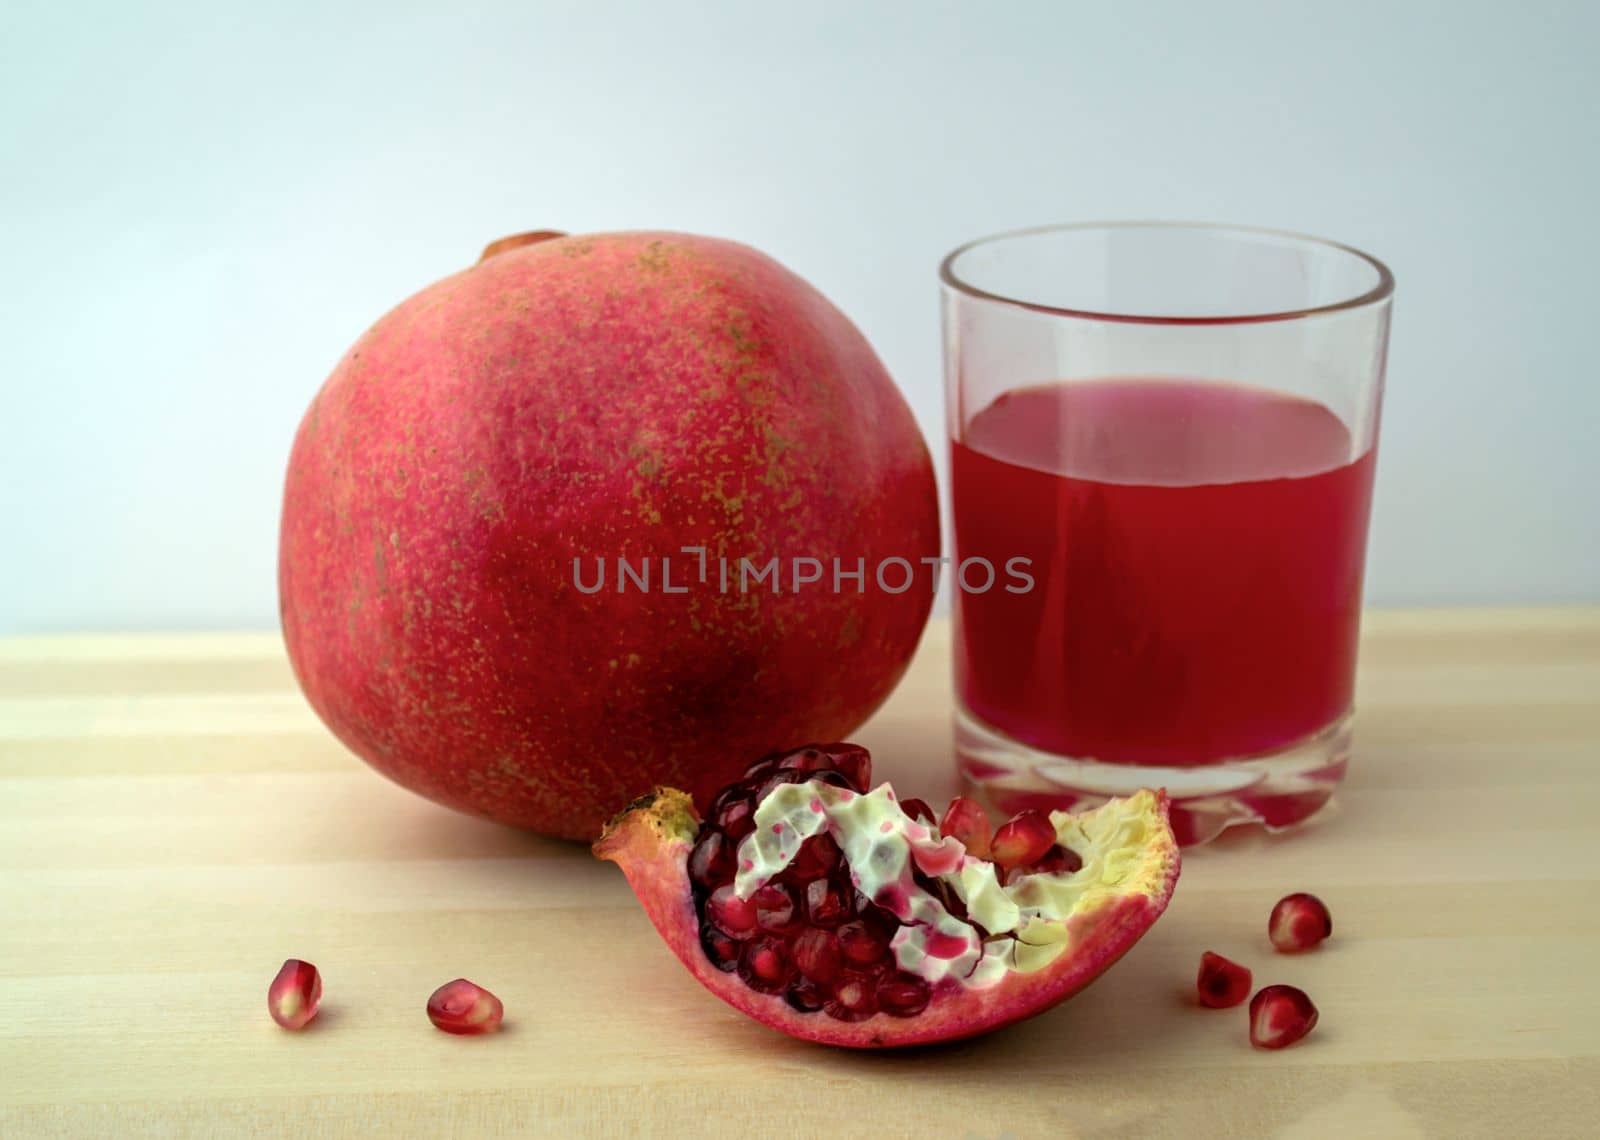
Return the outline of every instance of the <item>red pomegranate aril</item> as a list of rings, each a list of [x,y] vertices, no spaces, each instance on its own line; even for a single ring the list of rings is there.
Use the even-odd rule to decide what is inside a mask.
[[[778,755],[775,759],[775,768],[810,772],[834,766],[832,760],[818,748],[809,746]]]
[[[782,759],[782,754],[769,754],[754,762],[746,769],[743,779],[747,782],[759,781],[769,775],[775,770]]]
[[[750,789],[747,781],[741,780],[721,789],[712,799],[705,818],[711,822],[736,800],[746,797]]]
[[[822,745],[822,750],[826,754],[829,767],[841,773],[856,791],[864,791],[872,785],[872,755],[860,745]]]
[[[754,802],[748,794],[741,794],[728,799],[713,817],[713,825],[726,835],[727,840],[735,844],[754,829]]]
[[[840,951],[845,960],[856,965],[871,965],[883,959],[888,950],[888,939],[865,922],[855,921],[840,926],[836,935]]]
[[[706,915],[719,930],[733,938],[741,940],[748,939],[755,933],[758,924],[756,908],[753,900],[739,898],[731,884],[717,888],[706,902]]]
[[[749,900],[754,906],[756,924],[764,931],[781,933],[790,929],[794,922],[797,908],[794,896],[788,888],[779,883],[770,883],[757,889]]]
[[[931,827],[937,827],[937,817],[930,806],[920,798],[913,797],[900,800],[900,807],[905,814],[912,819],[926,824]]]
[[[1029,868],[1031,873],[1073,873],[1082,868],[1082,858],[1074,850],[1056,844]]]
[[[287,959],[269,987],[268,1006],[271,1017],[281,1027],[292,1030],[300,1030],[315,1017],[319,1009],[322,990],[320,974],[315,965],[296,959]]]
[[[1308,1035],[1318,1022],[1318,1010],[1302,990],[1289,985],[1271,985],[1260,990],[1250,1001],[1250,1041],[1257,1048],[1280,1049],[1293,1044]]]
[[[870,775],[870,760],[865,750],[848,745],[803,748],[779,758],[776,767],[778,771],[797,773],[792,782],[800,782],[813,778],[823,778],[858,792],[866,791],[866,782]]]
[[[1209,1008],[1230,1008],[1243,1002],[1249,995],[1252,982],[1252,973],[1248,968],[1207,950],[1202,956],[1197,978],[1198,1003]]]
[[[817,879],[807,884],[805,898],[806,912],[809,923],[819,927],[835,927],[852,916],[852,893],[827,879]]]
[[[969,855],[983,859],[989,858],[992,835],[992,826],[984,810],[973,800],[959,796],[952,799],[940,823],[940,831],[943,836],[955,838],[961,842]]]
[[[817,929],[808,929],[800,934],[793,944],[792,955],[796,969],[807,979],[823,985],[831,984],[838,977],[841,966],[841,954],[836,940],[830,932]]]
[[[792,763],[786,758],[779,767],[796,767],[810,771],[826,768],[834,769],[844,777],[849,787],[858,792],[865,792],[870,784],[871,774],[870,753],[856,744],[837,743],[801,750],[796,756],[804,755],[804,759]]]
[[[923,980],[902,974],[880,982],[876,990],[876,1003],[883,1012],[896,1016],[909,1017],[921,1013],[927,1006],[930,996],[929,988]]]
[[[430,997],[427,1004],[427,1014],[431,1022],[442,1031],[457,1035],[476,1035],[494,1032],[499,1028],[503,1017],[503,1005],[496,996],[467,979],[459,978],[439,987]]]
[[[805,840],[786,869],[786,877],[797,883],[807,883],[827,875],[837,867],[841,860],[841,852],[832,837],[826,834],[817,834]]]
[[[877,1012],[876,989],[873,978],[867,975],[851,973],[843,976],[834,987],[832,1000],[826,1003],[825,1010],[829,1015],[842,1020],[862,1020]]]
[[[866,899],[858,890],[855,894],[857,902],[857,913],[860,919],[869,929],[877,932],[885,946],[891,940],[894,934],[901,926],[901,922],[892,912]]]
[[[995,831],[991,844],[991,858],[996,865],[1008,869],[1033,864],[1046,854],[1056,842],[1055,829],[1043,814],[1033,809],[1025,809]]]
[[[735,870],[735,848],[722,833],[710,828],[704,829],[689,859],[688,870],[691,881],[701,889],[709,891],[732,880]]]
[[[1269,920],[1269,939],[1279,952],[1291,953],[1305,951],[1319,944],[1332,934],[1331,914],[1319,898],[1307,893],[1295,893],[1281,899],[1274,907]]]
[[[721,971],[730,972],[735,970],[743,945],[717,929],[714,925],[707,921],[702,924],[700,933],[702,947],[705,951],[709,960]]]
[[[788,784],[803,783],[810,780],[816,780],[842,788],[849,788],[849,782],[845,775],[833,769],[824,769],[816,771],[806,772],[791,770],[780,770],[767,777],[754,787],[753,800],[757,805],[778,788]]]
[[[738,971],[740,976],[748,986],[760,992],[774,993],[784,988],[793,976],[793,969],[787,948],[780,938],[765,936],[747,944],[739,962]]]
[[[793,770],[779,769],[763,777],[747,781],[752,800],[757,806],[777,788],[790,784],[802,783],[809,779],[821,779],[827,776],[827,772],[802,772]],[[838,775],[837,779],[842,783],[843,777]]]
[[[792,982],[785,993],[785,999],[791,1007],[801,1012],[815,1012],[822,1009],[827,1000],[827,996],[819,985],[802,978]]]

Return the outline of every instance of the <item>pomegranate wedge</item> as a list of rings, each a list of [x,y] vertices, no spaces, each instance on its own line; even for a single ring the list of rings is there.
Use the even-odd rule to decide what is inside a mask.
[[[593,848],[598,857],[618,863],[663,939],[702,984],[741,1012],[795,1037],[847,1047],[870,1048],[924,1044],[975,1036],[1039,1013],[1079,991],[1119,958],[1164,911],[1180,870],[1165,794],[1145,790],[1079,814],[1029,812],[994,831],[1000,866],[968,851],[961,839],[941,833],[932,810],[915,800],[910,814],[887,783],[871,789],[866,752],[854,745],[815,745],[759,761],[714,799],[704,824],[685,792],[660,787],[616,817]],[[989,828],[965,802],[957,813],[963,836],[989,838]]]

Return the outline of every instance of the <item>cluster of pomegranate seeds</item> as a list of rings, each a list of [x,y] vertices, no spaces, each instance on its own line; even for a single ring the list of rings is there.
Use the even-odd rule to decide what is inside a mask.
[[[1297,1042],[1310,1033],[1318,1021],[1318,1011],[1305,992],[1293,986],[1278,984],[1263,987],[1250,1001],[1250,1040],[1255,1047],[1279,1050]],[[1297,892],[1281,899],[1274,907],[1267,925],[1270,939],[1278,952],[1297,952],[1313,948],[1332,934],[1332,921],[1327,907],[1316,896]],[[1237,1006],[1249,992],[1253,980],[1250,969],[1209,951],[1203,953],[1197,979],[1198,1003],[1215,1009]]]
[[[438,988],[427,1001],[427,1015],[434,1026],[445,1032],[458,1035],[476,1035],[494,1032],[500,1027],[503,1017],[503,1005],[495,995],[466,979],[456,979]]]
[[[1252,998],[1250,1004],[1250,1039],[1254,1046],[1267,1049],[1280,1049],[1296,1043],[1312,1031],[1318,1020],[1318,1011],[1307,995],[1296,987],[1281,984],[1264,987]]]
[[[754,991],[782,996],[793,1009],[856,1022],[879,1013],[908,1018],[924,1011],[931,997],[928,982],[897,967],[889,946],[901,920],[856,889],[838,843],[826,833],[808,837],[781,873],[743,900],[734,888],[738,845],[753,831],[756,806],[780,784],[820,779],[862,794],[868,790],[871,772],[868,753],[853,744],[816,745],[763,758],[713,800],[687,863],[695,907],[701,918],[700,940],[708,959],[723,972],[734,972]],[[1076,871],[1083,861],[1076,853],[1057,845],[1053,825],[1039,812],[1025,811],[994,832],[984,811],[972,800],[956,797],[941,820],[926,802],[912,797],[898,801],[904,814],[961,841],[970,855],[994,859],[1008,882],[1025,873]],[[913,866],[916,884],[938,897],[951,915],[969,920],[961,898],[942,880]]]
[[[1197,989],[1200,1004],[1210,1008],[1227,1008],[1239,1005],[1249,996],[1253,973],[1248,968],[1207,950],[1202,957],[1197,979]]]
[[[723,790],[713,802],[688,862],[695,906],[701,917],[701,943],[709,959],[721,970],[736,973],[754,991],[783,996],[790,1006],[802,1012],[822,1012],[845,1021],[861,1020],[881,1010],[905,1017],[926,1007],[930,992],[924,980],[897,970],[889,953],[889,941],[900,922],[854,888],[841,850],[829,834],[809,837],[780,875],[743,900],[733,891],[737,845],[753,830],[756,805],[778,785],[820,779],[863,794],[870,780],[870,759],[865,749],[842,744],[806,748],[758,760],[739,782]],[[926,804],[911,799],[900,806],[910,815],[934,819]]]
[[[320,1004],[322,986],[319,972],[313,964],[296,959],[287,959],[269,987],[268,1000],[269,1013],[276,1023],[286,1029],[299,1030],[309,1023],[317,1014]]]
[[[437,1028],[452,1034],[473,1035],[494,1032],[503,1020],[503,1005],[495,995],[465,979],[457,979],[438,988],[427,1001],[427,1015]],[[308,1024],[317,1014],[322,993],[320,974],[315,965],[296,959],[290,959],[285,962],[269,987],[268,1000],[269,1012],[275,1022],[286,1029],[297,1030]]]
[[[1329,937],[1332,932],[1331,916],[1325,904],[1315,896],[1307,893],[1295,893],[1282,898],[1274,907],[1269,919],[1268,928],[1269,937],[1278,952],[1292,953],[1311,949]]]

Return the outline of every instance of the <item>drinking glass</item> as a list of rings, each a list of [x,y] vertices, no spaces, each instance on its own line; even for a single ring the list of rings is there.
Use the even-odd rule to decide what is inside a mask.
[[[1346,245],[1295,234],[1232,226],[1132,222],[1066,225],[1002,234],[958,247],[941,265],[955,559],[954,620],[955,743],[962,779],[1000,811],[1084,807],[1149,785],[1167,788],[1181,842],[1203,842],[1233,823],[1254,822],[1275,830],[1301,823],[1323,807],[1344,775],[1351,747],[1353,682],[1393,280],[1383,263]]]

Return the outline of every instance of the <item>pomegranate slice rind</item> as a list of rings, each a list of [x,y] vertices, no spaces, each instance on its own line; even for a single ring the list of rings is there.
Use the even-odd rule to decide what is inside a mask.
[[[1180,872],[1180,855],[1168,819],[1166,794],[1145,790],[1077,815],[1053,813],[1050,818],[1068,847],[1084,859],[1081,871],[1029,875],[1002,891],[991,865],[967,863],[950,879],[964,903],[989,894],[997,904],[1008,895],[1036,905],[1063,908],[1053,917],[1021,913],[1002,954],[985,953],[981,980],[967,985],[951,976],[928,981],[930,999],[916,1012],[880,1011],[852,1020],[796,1006],[781,993],[759,993],[736,974],[719,969],[707,956],[687,869],[688,857],[699,836],[700,820],[688,794],[660,787],[615,817],[593,849],[598,857],[619,864],[657,931],[699,982],[729,1004],[769,1026],[799,1038],[848,1047],[871,1048],[924,1044],[976,1036],[1039,1013],[1077,993],[1121,957],[1164,911]],[[896,933],[896,952],[902,971],[921,960],[922,951],[907,947],[907,926]]]

